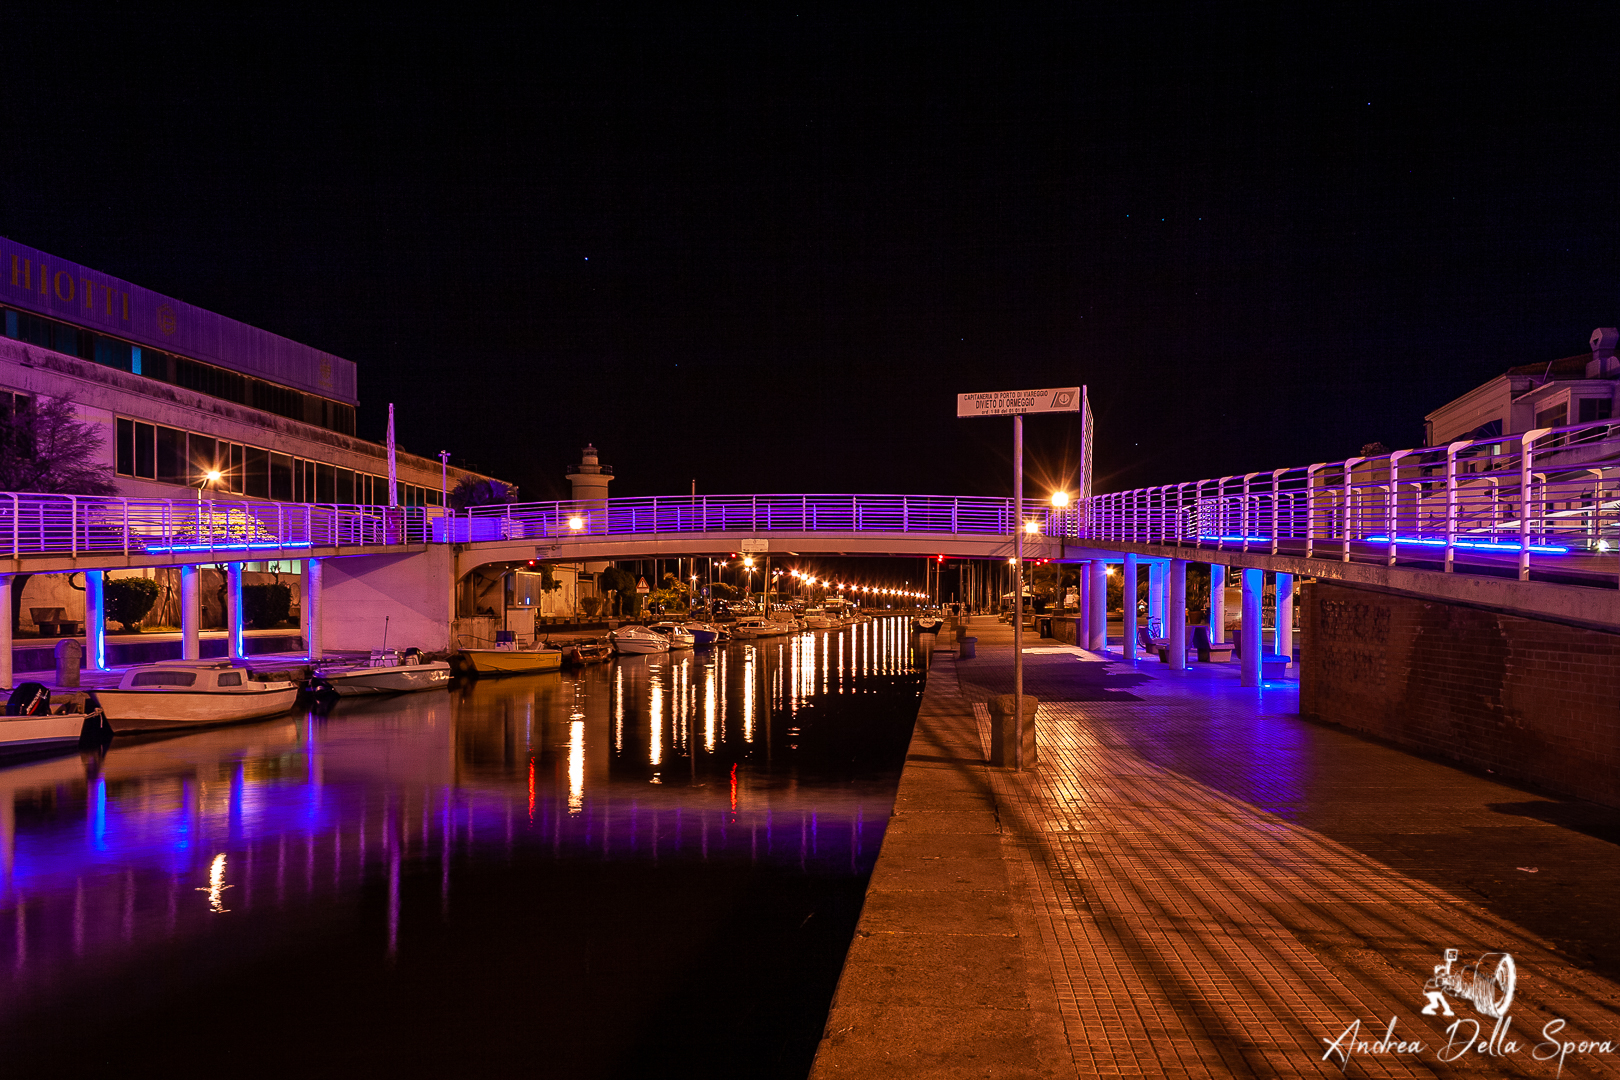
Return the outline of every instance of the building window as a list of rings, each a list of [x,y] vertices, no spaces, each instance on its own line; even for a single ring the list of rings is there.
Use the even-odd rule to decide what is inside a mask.
[[[123,475],[151,479],[155,478],[154,426],[119,417],[116,421],[116,473]]]
[[[270,496],[273,500],[286,502],[295,501],[294,459],[287,455],[273,453],[269,455],[270,465]]]
[[[187,464],[187,432],[158,425],[156,429],[156,479],[166,483],[185,484],[190,483]]]
[[[352,504],[356,502],[354,491],[355,473],[351,470],[339,468],[336,471],[336,488],[334,501],[341,504]]]
[[[1567,426],[1568,420],[1568,402],[1563,402],[1551,408],[1537,412],[1535,422],[1536,428],[1555,428]]]
[[[1579,412],[1578,423],[1591,423],[1610,419],[1612,415],[1612,398],[1587,398],[1580,399],[1578,404]]]
[[[265,499],[270,498],[270,455],[268,451],[250,446],[244,447],[243,480],[243,492],[248,498]]]

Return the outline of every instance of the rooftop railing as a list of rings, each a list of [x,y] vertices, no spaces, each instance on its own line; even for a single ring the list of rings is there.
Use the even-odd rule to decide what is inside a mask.
[[[436,508],[321,505],[242,501],[151,500],[0,492],[0,557],[56,556],[74,558],[93,555],[156,556],[165,561],[212,561],[207,557],[259,559],[298,557],[297,552],[316,549],[421,543],[428,539],[427,514],[440,512]]]
[[[1098,495],[1070,512],[1048,514],[1047,532],[1091,542],[1168,545],[1213,553],[1233,551],[1294,555],[1313,559],[1476,572],[1592,584],[1600,577],[1612,586],[1620,569],[1620,422],[1604,421],[1314,464]]]

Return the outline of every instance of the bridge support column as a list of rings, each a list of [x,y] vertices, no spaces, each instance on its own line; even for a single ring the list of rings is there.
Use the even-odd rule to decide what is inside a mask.
[[[198,567],[194,565],[182,565],[180,569],[181,596],[182,658],[188,660],[200,660],[200,616],[198,600]]]
[[[1137,639],[1138,616],[1137,607],[1138,577],[1137,556],[1133,553],[1127,553],[1123,555],[1122,574],[1122,595],[1123,625],[1122,658],[1128,661],[1134,661],[1137,654]]]
[[[1208,629],[1211,643],[1225,643],[1225,591],[1226,569],[1223,565],[1210,564],[1210,596]]]
[[[11,598],[14,585],[14,575],[0,574],[0,690],[13,690],[13,631]]]
[[[1089,649],[1091,636],[1091,610],[1090,599],[1092,584],[1090,569],[1090,561],[1077,563],[1079,594],[1077,632],[1075,645],[1083,649]]]
[[[98,671],[105,670],[106,665],[105,622],[105,571],[85,571],[85,617],[86,651],[84,662],[86,670]]]
[[[1090,621],[1091,641],[1088,647],[1091,651],[1101,652],[1107,649],[1107,562],[1100,558],[1093,562],[1091,609],[1092,617]]]
[[[1259,686],[1261,681],[1263,640],[1261,621],[1262,604],[1261,600],[1264,584],[1265,570],[1246,568],[1241,570],[1241,667],[1240,671],[1241,685],[1247,687]]]
[[[1275,652],[1285,659],[1291,660],[1293,653],[1293,608],[1294,578],[1292,574],[1278,572],[1275,576],[1276,592]]]
[[[304,637],[310,660],[319,659],[322,655],[322,591],[323,559],[310,558],[306,560],[301,603],[301,618]]]
[[[1166,564],[1160,561],[1154,561],[1149,563],[1149,583],[1148,614],[1150,631],[1157,622],[1156,637],[1165,635],[1167,631],[1167,607],[1165,603],[1165,582]]]
[[[1186,640],[1186,560],[1175,559],[1170,561],[1168,568],[1168,586],[1167,635],[1170,666],[1174,670],[1185,670],[1187,663]]]
[[[227,587],[226,591],[228,654],[231,659],[240,659],[245,655],[243,630],[242,585],[243,564],[238,561],[227,564]]]

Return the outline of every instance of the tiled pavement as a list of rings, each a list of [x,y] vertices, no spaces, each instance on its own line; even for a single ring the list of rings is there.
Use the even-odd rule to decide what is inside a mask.
[[[1572,1052],[1562,1060],[1562,1076],[1620,1075],[1620,814],[1527,793],[1297,718],[1293,683],[1242,690],[1232,666],[1200,666],[1181,674],[1151,662],[1134,666],[1065,648],[1026,654],[1026,687],[1043,701],[1038,721],[1041,766],[1023,774],[985,767],[974,704],[1011,689],[1010,633],[998,625],[976,627],[978,659],[937,653],[895,809],[813,1076],[1036,1076],[1559,1075],[1559,1061],[1535,1059],[1545,1023],[1566,1020],[1561,1039],[1609,1040],[1615,1052]],[[1448,947],[1466,963],[1487,953],[1510,952],[1518,968],[1508,1048],[1440,1061],[1451,1019],[1421,1015],[1425,981]],[[1421,1053],[1358,1053],[1324,1060],[1328,1044],[1359,1019],[1362,1041],[1376,1040],[1394,1017],[1397,1037],[1424,1043]],[[1494,1022],[1452,998],[1464,1034],[1476,1019],[1488,1039]]]

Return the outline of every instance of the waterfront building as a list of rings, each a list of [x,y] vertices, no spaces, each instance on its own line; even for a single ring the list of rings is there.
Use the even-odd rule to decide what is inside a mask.
[[[1620,329],[1605,326],[1591,332],[1589,353],[1516,366],[1428,414],[1425,419],[1425,445],[1443,446],[1455,441],[1509,436],[1540,428],[1554,428],[1609,419],[1614,415],[1614,401],[1620,377],[1620,359],[1615,355],[1620,342]]]
[[[387,447],[357,436],[358,375],[356,363],[0,237],[0,409],[12,410],[33,400],[71,398],[79,418],[102,434],[98,463],[106,466],[121,496],[145,499],[270,499],[290,502],[389,505]],[[445,467],[439,459],[396,453],[397,500],[400,505],[435,507],[468,470]],[[21,606],[19,631],[32,632],[31,608],[82,607],[82,594],[60,579],[30,579]],[[299,567],[256,568],[296,579]]]

